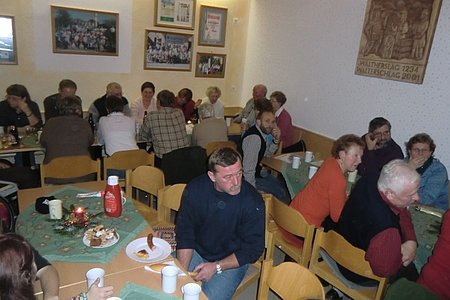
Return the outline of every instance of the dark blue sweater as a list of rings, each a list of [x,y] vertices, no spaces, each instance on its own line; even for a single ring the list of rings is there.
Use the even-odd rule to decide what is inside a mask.
[[[217,261],[234,253],[240,266],[255,262],[261,255],[265,246],[265,206],[260,194],[250,184],[243,180],[240,193],[234,196],[216,190],[213,183],[206,174],[196,178],[189,183],[184,192],[176,224],[176,240],[178,249],[194,249],[205,259],[211,262]]]

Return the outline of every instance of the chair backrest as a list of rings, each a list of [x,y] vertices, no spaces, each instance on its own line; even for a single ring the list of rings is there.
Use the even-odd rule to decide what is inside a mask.
[[[306,142],[305,144],[304,140],[300,139],[299,141],[292,145],[284,148],[282,150],[283,153],[303,152],[307,151]]]
[[[112,156],[104,158],[104,175],[106,178],[107,171],[108,169],[125,170],[132,170],[140,166],[149,165],[153,166],[155,161],[155,157],[154,153],[150,154],[146,151],[142,149],[137,149],[135,150],[131,150],[121,151],[115,152]]]
[[[74,179],[74,183],[78,181],[77,179],[93,173],[95,173],[97,182],[101,180],[100,165],[100,160],[92,160],[90,156],[65,156],[63,157],[58,157],[52,160],[49,163],[40,165],[41,181],[41,185],[44,186],[47,178],[58,179]],[[61,182],[61,183],[68,183],[66,182]],[[58,184],[59,182],[54,182]]]
[[[286,253],[303,266],[307,267],[311,257],[313,239],[315,230],[314,226],[307,223],[301,213],[279,200],[273,197],[271,203],[270,215],[277,225],[292,234],[299,237],[303,238],[303,244],[302,248],[299,248],[286,242],[280,232],[276,231],[272,232],[273,235],[269,239],[271,243],[268,247],[268,258],[271,259],[271,254],[274,246],[281,246],[280,248]]]
[[[141,190],[157,197],[158,191],[164,187],[164,175],[162,171],[158,168],[151,166],[140,166],[131,171],[129,175],[129,186],[126,187],[126,194],[128,199],[132,199],[132,189],[135,188]]]
[[[180,206],[183,192],[187,184],[175,184],[173,185],[164,187],[158,191],[158,221],[168,223],[172,223],[170,216],[171,210],[178,211]]]
[[[211,153],[218,149],[223,148],[231,148],[235,150],[237,150],[237,146],[235,142],[231,141],[215,141],[213,142],[209,142],[206,146],[206,153],[208,157],[212,154]]]
[[[207,169],[207,159],[206,150],[199,146],[193,146],[191,147],[186,147],[174,150],[163,155],[161,166],[165,176],[165,184],[170,185],[180,183],[189,183],[189,181],[198,176],[206,173]]]
[[[314,239],[313,250],[309,268],[312,272],[351,297],[357,299],[381,299],[388,279],[374,275],[368,261],[365,260],[365,251],[355,247],[345,240],[345,238],[333,231],[324,232],[322,228],[316,230],[316,234]],[[373,280],[379,282],[377,288],[354,288],[350,287],[343,282],[329,266],[326,262],[321,259],[320,251],[325,251],[328,256],[338,264],[355,273]]]
[[[296,263],[290,262],[281,263],[279,266],[273,266],[273,260],[267,260],[263,262],[261,276],[258,291],[258,299],[268,299],[268,291],[270,289],[283,299],[325,299],[324,291],[321,283],[315,275],[305,267]]]

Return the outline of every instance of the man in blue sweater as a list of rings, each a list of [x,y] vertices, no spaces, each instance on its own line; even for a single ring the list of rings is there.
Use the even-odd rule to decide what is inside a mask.
[[[194,272],[199,272],[193,279],[203,282],[202,288],[209,299],[231,299],[247,270],[249,264],[254,262],[260,257],[264,250],[265,220],[265,207],[261,196],[254,187],[242,179],[242,160],[240,155],[235,151],[229,148],[217,149],[210,157],[207,174],[197,177],[188,184],[183,195],[176,226],[177,256],[183,267]]]

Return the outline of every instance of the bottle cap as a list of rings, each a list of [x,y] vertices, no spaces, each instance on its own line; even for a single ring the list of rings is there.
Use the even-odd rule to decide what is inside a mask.
[[[119,178],[117,177],[119,176],[109,176],[107,181],[108,185],[118,185]]]

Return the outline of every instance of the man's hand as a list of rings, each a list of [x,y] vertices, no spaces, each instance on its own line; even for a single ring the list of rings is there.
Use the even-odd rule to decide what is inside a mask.
[[[194,270],[193,271],[199,273],[193,278],[197,281],[208,281],[216,272],[216,263],[208,262],[206,263],[202,263],[196,266]]]
[[[26,101],[26,97],[22,98],[18,101],[18,108],[23,112],[28,115],[29,113],[30,115],[31,111]]]
[[[279,127],[275,126],[272,131],[272,134],[275,140],[278,141],[280,140],[281,133],[281,129],[280,131]]]
[[[371,138],[374,136],[370,133],[367,133],[365,136],[365,140],[368,150],[376,150],[376,145],[378,141],[378,139],[376,138]]]
[[[423,166],[424,162],[425,164],[426,159],[424,158],[413,158],[415,159],[410,159],[408,162],[409,165],[415,169],[419,168],[419,167]]]
[[[408,266],[412,261],[414,261],[416,255],[417,243],[414,241],[410,240],[405,242],[401,245],[402,261],[404,267]]]

